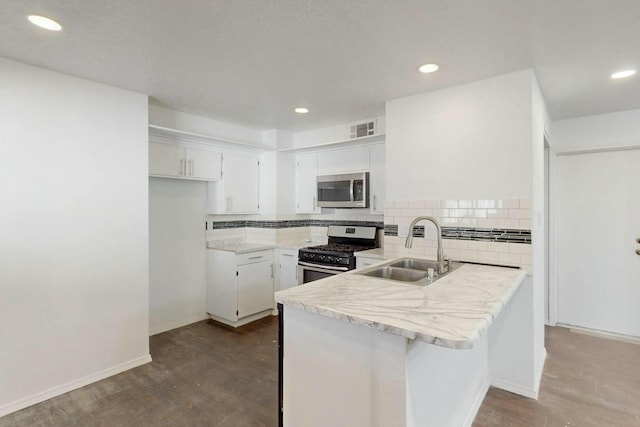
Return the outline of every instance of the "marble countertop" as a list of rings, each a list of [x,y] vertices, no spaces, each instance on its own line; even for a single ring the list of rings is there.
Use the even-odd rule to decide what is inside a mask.
[[[288,306],[370,328],[445,347],[457,349],[472,348],[475,341],[491,324],[523,281],[526,271],[519,269],[471,264],[465,264],[427,287],[355,274],[355,270],[274,293],[276,301]]]
[[[254,252],[264,250],[276,249],[275,245],[266,243],[250,242],[244,242],[242,243],[231,244],[225,245],[214,245],[210,243],[206,244],[208,249],[213,249],[234,252],[238,254]]]

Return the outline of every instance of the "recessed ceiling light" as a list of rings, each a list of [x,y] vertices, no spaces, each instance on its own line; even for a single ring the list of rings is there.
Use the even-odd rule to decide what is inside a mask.
[[[418,69],[420,72],[425,73],[431,73],[436,71],[440,68],[439,67],[437,64],[429,63],[430,64],[425,64],[420,66]]]
[[[301,114],[305,114],[309,112],[309,109],[304,107],[299,107],[294,109],[295,112]]]
[[[43,16],[35,15],[29,15],[27,18],[31,23],[39,27],[52,31],[58,31],[62,30],[62,25],[55,21],[49,18]]]
[[[611,78],[615,79],[619,79],[629,77],[635,74],[636,72],[636,70],[632,69],[631,70],[627,70],[616,72],[612,74],[611,73]]]

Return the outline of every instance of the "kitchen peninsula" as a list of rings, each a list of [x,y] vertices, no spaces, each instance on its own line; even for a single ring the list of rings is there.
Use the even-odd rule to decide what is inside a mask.
[[[283,426],[357,425],[362,426],[470,426],[490,384],[533,398],[537,395],[537,381],[530,380],[536,370],[523,348],[530,348],[531,302],[529,298],[531,283],[524,270],[466,263],[427,287],[361,275],[357,270],[275,293],[276,301],[283,305]]]

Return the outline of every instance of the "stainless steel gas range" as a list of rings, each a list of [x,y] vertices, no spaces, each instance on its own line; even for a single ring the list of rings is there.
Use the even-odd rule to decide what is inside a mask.
[[[375,226],[328,226],[328,244],[324,245],[303,248],[299,250],[298,259],[298,278],[299,284],[307,283],[354,269],[356,264],[354,252],[375,248],[379,246],[378,232]]]

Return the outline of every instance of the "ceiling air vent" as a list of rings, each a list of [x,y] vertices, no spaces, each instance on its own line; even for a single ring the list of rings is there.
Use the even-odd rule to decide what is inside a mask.
[[[372,121],[368,121],[361,123],[351,125],[350,130],[350,139],[358,138],[368,136],[375,135],[375,120]]]

